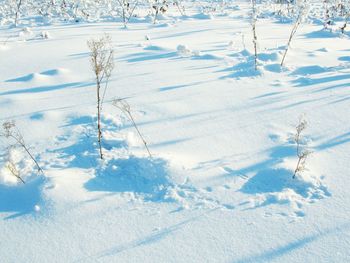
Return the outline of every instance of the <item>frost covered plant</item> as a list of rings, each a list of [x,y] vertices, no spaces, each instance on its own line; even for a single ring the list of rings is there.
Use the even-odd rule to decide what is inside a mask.
[[[329,25],[333,25],[336,19],[340,17],[344,17],[345,20],[343,26],[340,28],[343,32],[348,22],[349,16],[350,6],[350,2],[347,0],[323,0],[324,20],[324,25],[325,29],[327,29]]]
[[[345,19],[343,26],[340,27],[340,29],[343,35],[344,33],[346,28],[349,22],[350,16],[350,9],[349,12],[346,16]]]
[[[123,20],[124,27],[126,28],[127,25],[133,15],[134,12],[139,3],[137,0],[137,2],[133,2],[129,0],[117,0],[121,10],[121,16]]]
[[[103,159],[102,144],[102,139],[101,116],[102,106],[104,98],[108,85],[109,79],[112,73],[114,66],[113,56],[114,52],[112,47],[111,38],[109,35],[104,35],[103,37],[96,39],[92,39],[87,42],[87,44],[91,52],[90,57],[91,67],[93,72],[95,76],[96,85],[97,101],[97,121],[98,141],[100,158]],[[102,93],[102,86],[104,82],[104,89]]]
[[[296,131],[293,139],[296,145],[296,154],[298,159],[296,167],[294,171],[293,178],[294,179],[298,173],[305,171],[306,167],[306,163],[308,156],[312,153],[308,150],[304,148],[307,148],[303,144],[303,140],[302,135],[303,131],[307,128],[307,122],[304,116],[300,116],[298,125],[296,127]]]
[[[2,127],[2,131],[0,133],[0,137],[3,137],[9,140],[12,140],[12,142],[9,142],[10,147],[16,147],[18,146],[22,148],[27,154],[34,163],[36,167],[38,172],[43,173],[43,170],[36,159],[27,146],[21,133],[17,127],[14,121],[8,121],[3,123]],[[11,174],[18,178],[22,183],[25,183],[23,179],[20,176],[20,174],[13,161],[9,160],[7,163],[7,167]]]
[[[161,13],[165,13],[168,9],[168,0],[151,0],[150,2],[152,10],[154,17],[153,23],[156,24],[158,16]]]
[[[12,175],[14,176],[20,181],[24,184],[25,184],[25,182],[20,175],[20,173],[15,164],[15,163],[10,160],[9,160],[6,165],[6,167],[9,171],[11,174]]]
[[[152,158],[152,155],[149,149],[146,141],[140,131],[136,123],[131,111],[131,108],[128,102],[124,99],[116,99],[113,101],[113,105],[119,109],[123,113],[124,113],[129,120],[132,124],[137,132],[140,138],[143,143],[146,150],[150,158]]]
[[[303,19],[306,14],[306,7],[302,6],[300,10],[298,15],[296,19],[289,37],[283,57],[280,65],[283,66],[286,56],[291,44],[291,42],[297,31],[299,27],[302,22]]]

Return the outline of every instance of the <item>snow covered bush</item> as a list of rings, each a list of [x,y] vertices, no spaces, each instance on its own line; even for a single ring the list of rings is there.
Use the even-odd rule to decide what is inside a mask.
[[[190,49],[185,45],[178,45],[177,48],[177,52],[180,56],[184,57],[188,57],[192,55],[192,50]]]
[[[148,0],[151,7],[151,11],[153,15],[153,23],[155,24],[157,21],[159,15],[162,14],[166,13],[168,9],[169,5],[168,0]]]
[[[346,0],[324,0],[323,3],[323,11],[324,27],[327,28],[332,25],[334,25],[337,19],[340,18],[344,19],[344,26],[345,24],[344,30],[345,28],[349,18],[350,6],[350,2]]]

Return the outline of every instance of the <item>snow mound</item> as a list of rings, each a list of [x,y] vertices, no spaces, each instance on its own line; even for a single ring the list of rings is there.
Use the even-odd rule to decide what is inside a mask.
[[[193,54],[191,49],[190,49],[185,45],[178,45],[177,48],[177,52],[180,56],[185,57],[193,56],[191,55]]]
[[[296,155],[296,147],[288,136],[281,137],[276,135],[269,136],[277,143],[281,143],[281,146],[276,146],[271,149],[267,160],[249,167],[240,170],[238,173],[246,175],[251,174],[238,191],[249,196],[248,201],[243,204],[248,204],[249,209],[265,206],[274,205],[288,205],[294,212],[298,216],[305,214],[301,209],[303,205],[313,203],[332,195],[323,181],[323,177],[312,172],[315,170],[311,165],[302,172],[297,174],[295,178],[293,177],[295,166],[297,162]]]
[[[71,130],[70,134],[56,139],[61,146],[54,151],[54,160],[57,160],[54,166],[63,169],[72,169],[81,168],[92,171],[93,177],[83,185],[89,191],[93,192],[97,191],[101,192],[130,193],[144,199],[154,201],[162,201],[168,187],[173,185],[170,175],[170,167],[167,161],[161,158],[153,158],[142,156],[131,155],[127,139],[130,133],[123,135],[120,134],[120,122],[103,117],[102,124],[104,130],[102,147],[103,149],[104,159],[101,161],[99,157],[94,117],[86,116],[79,116],[71,119],[64,127]]]
[[[224,78],[235,78],[254,77],[259,76],[263,74],[263,71],[259,66],[263,65],[262,64],[258,59],[257,62],[258,67],[259,68],[255,69],[255,56],[249,51],[245,49],[241,51],[234,54],[233,53],[233,57],[237,59],[237,63],[233,65],[233,66],[230,70],[231,73],[227,76]]]
[[[11,186],[18,186],[23,184],[18,177],[20,177],[25,182],[32,180],[32,178],[36,176],[35,171],[34,162],[27,155],[23,149],[17,147],[13,147],[8,150],[8,152],[2,152],[2,157],[3,163],[1,163],[0,174],[0,185]]]
[[[201,13],[197,14],[196,14],[192,16],[193,19],[204,20],[210,20],[214,18],[213,15],[209,14]]]
[[[331,196],[327,188],[320,179],[313,176],[307,175],[300,176],[293,179],[291,171],[280,168],[278,169],[269,169],[260,171],[246,182],[240,190],[241,192],[254,195],[254,197],[249,200],[251,207],[259,207],[274,204],[287,204],[294,208],[300,208],[302,204],[312,203],[318,200]]]
[[[37,81],[41,81],[48,80],[48,77],[63,76],[68,72],[68,70],[63,68],[58,68],[56,69],[52,69],[48,70],[38,73],[37,72],[28,74],[23,76],[11,79],[6,80],[6,82],[24,82]]]
[[[25,41],[29,38],[33,37],[34,34],[30,28],[26,27],[24,27],[18,34],[19,39],[23,41]]]

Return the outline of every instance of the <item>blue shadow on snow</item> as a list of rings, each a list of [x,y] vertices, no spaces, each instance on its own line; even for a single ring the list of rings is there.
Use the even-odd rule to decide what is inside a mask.
[[[34,213],[34,206],[41,203],[42,199],[41,190],[45,180],[44,178],[40,176],[33,179],[21,185],[11,186],[0,185],[0,213],[12,213],[12,214],[4,218],[6,220],[15,218],[27,214]]]

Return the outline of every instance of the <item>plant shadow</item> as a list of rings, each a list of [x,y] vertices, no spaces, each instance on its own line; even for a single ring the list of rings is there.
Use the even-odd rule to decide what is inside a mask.
[[[140,157],[129,154],[127,142],[121,137],[116,137],[121,128],[112,121],[102,117],[102,125],[104,129],[104,134],[102,146],[104,154],[104,160],[100,159],[97,142],[97,132],[95,126],[95,120],[90,116],[75,116],[66,124],[62,128],[69,127],[70,134],[61,139],[63,144],[67,143],[69,144],[54,150],[61,160],[56,164],[62,168],[73,168],[90,169],[94,172],[95,176],[83,185],[87,190],[92,191],[121,193],[128,192],[142,195],[143,198],[152,201],[162,201],[168,187],[172,185],[169,176],[169,168],[168,163],[164,159],[158,158]]]
[[[282,166],[283,162],[287,159],[295,158],[296,154],[296,150],[294,145],[287,144],[280,146],[274,147],[270,150],[268,159],[259,163],[253,165],[236,171],[236,174],[246,175],[248,173],[254,175],[245,178],[248,178],[238,191],[258,198],[254,208],[273,204],[295,203],[306,202],[311,202],[331,195],[326,186],[323,185],[321,180],[314,176],[307,174],[298,175],[293,179],[293,171]],[[245,201],[242,205],[247,203]]]
[[[4,217],[5,220],[12,219],[19,217],[23,215],[34,213],[34,209],[35,205],[40,204],[42,200],[41,192],[45,179],[40,176],[29,181],[22,185],[10,186],[0,185],[0,213],[12,213],[11,215]]]
[[[90,191],[115,192],[121,193],[130,192],[137,194],[141,194],[146,200],[158,202],[159,201],[163,201],[168,187],[172,185],[171,181],[169,179],[168,165],[166,161],[162,159],[146,158],[133,156],[129,156],[126,158],[114,159],[108,162],[107,166],[100,169],[95,177],[84,184],[85,188]]]

